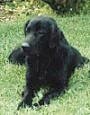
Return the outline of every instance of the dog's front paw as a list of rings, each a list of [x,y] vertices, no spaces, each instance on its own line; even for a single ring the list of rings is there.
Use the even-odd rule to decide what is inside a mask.
[[[18,105],[17,110],[19,110],[21,108],[25,108],[26,106],[26,105],[22,100]]]
[[[26,102],[24,101],[26,100],[22,101],[18,104],[17,110],[19,110],[21,108],[32,107],[32,103],[30,102]]]

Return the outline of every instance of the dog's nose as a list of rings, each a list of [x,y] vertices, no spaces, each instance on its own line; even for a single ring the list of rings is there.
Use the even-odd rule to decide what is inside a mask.
[[[25,42],[25,43],[22,44],[22,49],[25,51],[29,51],[30,47],[30,45],[29,44]]]
[[[29,48],[31,46],[27,43],[23,43],[22,46],[22,48]]]

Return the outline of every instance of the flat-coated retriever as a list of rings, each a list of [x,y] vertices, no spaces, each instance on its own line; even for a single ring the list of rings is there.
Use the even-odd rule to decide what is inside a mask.
[[[25,36],[25,40],[20,47],[12,51],[12,52],[9,57],[9,60],[14,63],[19,63],[21,64],[26,63],[27,70],[26,73],[26,84],[25,89],[22,94],[23,97],[21,102],[19,103],[18,108],[18,110],[21,106],[25,106],[27,105],[31,107],[32,105],[32,100],[35,95],[35,91],[36,93],[41,87],[46,86],[48,87],[48,91],[38,103],[39,104],[34,104],[35,106],[40,105],[48,104],[50,103],[50,99],[55,97],[56,96],[57,96],[67,87],[69,78],[74,71],[76,67],[81,67],[87,59],[88,58],[83,57],[79,52],[68,43],[62,31],[58,27],[55,20],[49,17],[41,16],[39,16],[35,18],[26,22],[24,30]]]

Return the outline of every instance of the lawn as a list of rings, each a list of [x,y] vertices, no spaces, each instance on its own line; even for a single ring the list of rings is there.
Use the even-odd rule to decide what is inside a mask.
[[[57,98],[53,100],[51,100],[51,104],[48,106],[43,106],[39,108],[32,109],[30,108],[22,109],[18,111],[16,109],[18,104],[21,99],[21,94],[20,94],[23,89],[23,85],[25,84],[25,66],[20,66],[9,64],[8,59],[7,59],[11,51],[22,42],[24,38],[23,29],[24,24],[28,17],[24,17],[26,18],[18,18],[14,21],[12,21],[0,22],[0,115],[90,115],[90,63],[86,64],[83,68],[77,69],[76,70],[74,74],[72,76],[70,80],[68,89],[65,94],[60,96]],[[71,16],[63,17],[54,15],[50,15],[57,21],[59,27],[63,30],[66,37],[71,45],[77,48],[81,53],[83,55],[89,58],[90,58],[90,15],[80,16],[75,16],[69,17]],[[42,95],[41,92],[38,93],[39,97],[43,96]],[[36,102],[38,99],[38,97],[36,97]],[[29,17],[32,18],[33,16]]]

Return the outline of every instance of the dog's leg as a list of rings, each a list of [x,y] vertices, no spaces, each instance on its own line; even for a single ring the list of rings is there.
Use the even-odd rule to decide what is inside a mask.
[[[51,91],[45,94],[43,98],[39,101],[39,105],[49,104],[50,103],[50,99],[54,98],[58,96],[59,96],[59,95],[61,91],[59,90],[54,89],[54,90]]]
[[[50,99],[52,99],[59,96],[61,93],[61,92],[65,93],[64,92],[67,86],[66,80],[67,81],[66,79],[65,81],[66,76],[64,76],[62,77],[61,75],[60,80],[59,78],[57,82],[56,80],[56,85],[54,85],[54,87],[49,89],[49,90],[43,97],[39,102],[39,104],[33,104],[36,106],[40,105],[49,104],[50,103]]]
[[[52,99],[56,97],[58,97],[61,92],[60,90],[54,89],[51,91],[50,91],[44,95],[44,96],[39,102],[34,104],[34,106],[38,107],[39,106],[46,104],[48,105],[50,103],[50,99]]]
[[[60,89],[55,88],[55,89],[52,90],[46,93],[43,97],[38,103],[39,104],[36,103],[33,105],[37,107],[42,105],[47,104],[47,105],[50,104],[50,99],[52,99],[59,96],[61,94],[62,90],[64,94],[64,89],[66,88]]]
[[[27,71],[26,76],[26,85],[25,89],[22,94],[22,100],[18,105],[17,110],[21,109],[19,108],[22,107],[26,107],[26,105],[30,107],[32,106],[32,99],[34,96],[34,92],[31,81],[30,72]]]
[[[26,107],[26,105],[30,107],[32,106],[32,91],[31,91],[27,89],[24,91],[24,94],[22,100],[18,105],[17,110],[18,110],[22,107]]]

